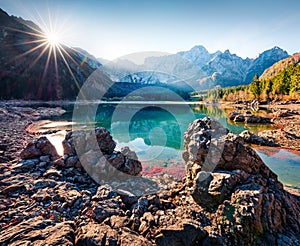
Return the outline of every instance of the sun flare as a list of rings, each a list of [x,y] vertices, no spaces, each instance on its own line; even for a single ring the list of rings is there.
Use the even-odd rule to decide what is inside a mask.
[[[72,70],[69,63],[76,64],[79,68],[80,62],[74,58],[73,54],[81,54],[84,58],[85,54],[80,51],[71,47],[64,45],[64,41],[66,37],[67,31],[66,25],[64,21],[58,25],[58,21],[56,19],[52,19],[49,13],[49,21],[43,19],[39,13],[40,20],[36,20],[40,27],[40,28],[25,24],[27,26],[27,30],[23,30],[13,29],[14,31],[27,34],[29,36],[28,40],[19,43],[19,45],[24,45],[24,47],[31,47],[22,53],[16,56],[15,59],[20,59],[25,56],[32,55],[36,55],[35,56],[29,66],[32,67],[41,60],[45,61],[44,64],[44,70],[42,76],[42,81],[47,75],[48,69],[55,69],[55,80],[56,86],[58,86],[60,77],[59,72],[58,66],[64,65],[75,83],[76,87],[80,90],[80,86],[75,75]]]
[[[52,32],[47,32],[46,34],[46,38],[49,45],[56,46],[59,44],[60,40],[59,34],[55,32],[51,31]]]

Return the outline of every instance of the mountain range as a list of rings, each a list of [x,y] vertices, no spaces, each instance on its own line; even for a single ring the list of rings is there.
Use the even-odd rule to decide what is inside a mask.
[[[148,84],[154,84],[158,82],[178,84],[179,82],[186,83],[196,90],[213,88],[218,85],[224,87],[233,86],[243,84],[250,84],[255,74],[260,75],[269,67],[278,61],[289,57],[288,53],[279,47],[274,47],[261,53],[257,58],[253,59],[248,58],[244,59],[235,54],[231,54],[228,49],[224,52],[218,51],[210,54],[204,46],[198,45],[187,51],[181,51],[176,54],[146,57],[143,64],[135,64],[133,59],[129,60],[125,58],[118,59],[111,62],[107,62],[102,68],[113,80],[121,82],[141,83]]]
[[[213,88],[218,85],[224,87],[250,83],[255,74],[262,75],[264,71],[275,63],[290,56],[287,52],[278,47],[264,51],[255,59],[248,58],[244,59],[235,54],[230,53],[230,51],[209,53],[205,47],[200,45],[194,47],[188,51],[181,51],[176,54],[150,53],[144,57],[143,62],[137,61],[130,56],[111,61],[95,57],[81,48],[74,48],[63,45],[51,48],[45,41],[45,35],[36,24],[18,17],[10,16],[0,8],[0,99],[20,99],[53,100],[63,99],[74,100],[86,79],[97,69],[105,73],[113,81],[124,84],[129,89],[134,91],[134,84],[138,84],[137,88],[146,85],[160,85],[187,92],[197,90]],[[120,91],[122,84],[118,84],[116,91]],[[115,95],[111,90],[110,95]]]

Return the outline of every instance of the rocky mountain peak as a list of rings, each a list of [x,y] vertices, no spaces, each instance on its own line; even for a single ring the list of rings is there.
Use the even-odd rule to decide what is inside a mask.
[[[277,46],[274,46],[274,47],[268,50],[267,50],[260,54],[258,58],[261,57],[272,57],[276,56],[280,57],[284,56],[288,57],[288,53],[284,50]]]
[[[228,49],[223,52],[218,51],[212,54],[211,54],[201,45],[199,46],[194,46],[191,50],[184,52],[179,52],[178,55],[192,62],[193,63],[206,73],[207,77],[200,78],[201,83],[200,86],[203,89],[212,88],[219,83],[222,87],[231,86],[242,84],[247,84],[251,82],[255,74],[261,75],[265,69],[271,66],[276,62],[288,57],[288,53],[284,50],[277,46],[274,47],[261,53],[257,58],[253,59],[248,58],[244,59],[235,54],[232,54]],[[215,73],[219,73],[218,79],[212,78]]]
[[[0,10],[0,14],[1,18],[3,16],[9,17],[9,16],[1,7]]]
[[[248,71],[247,75],[245,79],[245,83],[250,83],[252,80],[255,74],[261,75],[264,71],[266,69],[270,67],[275,63],[279,61],[288,57],[289,56],[287,52],[277,46],[265,51],[259,55],[256,59],[254,59]]]
[[[293,65],[299,64],[300,62],[300,52],[295,54],[294,54],[285,59],[279,61],[274,64],[270,67],[266,69],[260,77],[260,80],[270,79],[274,77],[281,71],[288,68],[288,66]]]
[[[208,52],[206,48],[202,45],[196,45],[190,50],[196,50]]]
[[[201,45],[196,45],[198,46],[195,46],[191,49],[188,51],[182,51],[177,53],[177,55],[190,61],[196,65],[200,67],[201,67],[207,63],[212,57],[212,54],[209,53],[205,47]]]

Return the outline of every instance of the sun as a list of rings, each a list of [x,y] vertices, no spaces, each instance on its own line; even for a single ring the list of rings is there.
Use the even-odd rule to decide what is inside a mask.
[[[15,59],[19,59],[30,54],[37,54],[35,58],[31,61],[30,67],[33,67],[36,63],[40,61],[42,57],[46,58],[44,68],[42,80],[44,79],[47,74],[48,68],[50,67],[55,69],[55,78],[58,86],[59,73],[58,75],[58,66],[60,66],[62,61],[69,72],[77,87],[80,90],[81,87],[76,78],[70,66],[69,62],[71,61],[80,66],[80,63],[74,59],[72,55],[71,55],[74,51],[81,54],[82,56],[86,55],[79,52],[75,49],[71,47],[68,48],[63,44],[66,36],[66,30],[65,22],[63,22],[58,25],[58,21],[52,18],[49,12],[49,22],[47,26],[47,21],[43,20],[39,13],[38,15],[41,19],[37,22],[41,28],[37,28],[31,25],[26,25],[28,29],[26,31],[22,30],[14,29],[14,30],[19,32],[28,34],[32,38],[19,44],[21,45],[28,46],[29,43],[32,47],[31,48],[18,55],[17,55]]]
[[[46,32],[45,34],[48,44],[52,46],[57,46],[60,42],[60,38],[58,33],[51,31],[50,32]]]

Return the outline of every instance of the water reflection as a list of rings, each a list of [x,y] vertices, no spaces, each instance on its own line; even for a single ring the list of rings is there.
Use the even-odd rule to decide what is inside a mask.
[[[183,134],[192,120],[196,118],[203,118],[207,116],[214,117],[232,132],[239,133],[246,129],[255,132],[268,129],[274,129],[273,125],[265,124],[247,124],[231,122],[227,120],[227,114],[233,109],[222,109],[212,105],[207,106],[199,104],[185,104],[181,103],[177,104],[173,102],[169,104],[161,102],[154,102],[148,103],[144,102],[140,105],[136,102],[125,103],[119,104],[115,102],[113,103],[105,103],[98,106],[97,112],[94,118],[86,119],[87,115],[82,115],[82,122],[79,118],[77,122],[72,122],[72,111],[70,108],[68,113],[53,121],[42,121],[35,123],[31,126],[33,130],[42,132],[53,131],[68,130],[75,126],[79,128],[92,128],[96,126],[101,126],[108,129],[117,143],[118,149],[126,145],[137,152],[138,157],[142,162],[144,170],[144,175],[150,175],[167,172],[178,178],[184,176],[184,164],[181,157],[181,153],[183,149]],[[296,153],[276,148],[256,148],[259,154],[267,165],[269,165],[284,183],[288,183],[295,187],[300,187],[299,183],[300,165],[300,152]],[[58,142],[62,140],[62,133],[49,135],[51,139],[56,138],[61,139],[54,142],[56,146],[59,146]],[[89,105],[85,105],[84,111],[88,113],[90,109]],[[89,123],[83,125],[84,120]]]
[[[292,151],[278,148],[270,147],[257,147],[255,150],[266,164],[278,175],[280,181],[281,181],[285,184],[295,188],[300,189],[300,151]]]
[[[120,143],[127,143],[139,138],[143,139],[145,144],[151,146],[159,146],[171,148],[178,150],[183,150],[183,136],[190,123],[197,118],[203,118],[207,116],[213,117],[219,121],[225,127],[235,133],[239,133],[248,128],[251,132],[257,132],[258,130],[273,129],[273,127],[267,124],[247,124],[231,122],[227,120],[228,109],[223,109],[219,108],[214,105],[193,104],[173,103],[168,104],[161,102],[151,102],[139,104],[135,102],[117,104],[115,101],[114,103],[107,103],[99,104],[97,110],[96,114],[93,118],[85,119],[91,110],[90,104],[82,105],[81,106],[86,114],[81,115],[77,122],[72,122],[72,112],[69,108],[69,113],[64,115],[53,122],[49,121],[42,121],[37,124],[33,124],[30,129],[34,132],[49,133],[49,131],[68,130],[72,128],[92,128],[100,126],[104,127],[110,131],[114,139]]]

